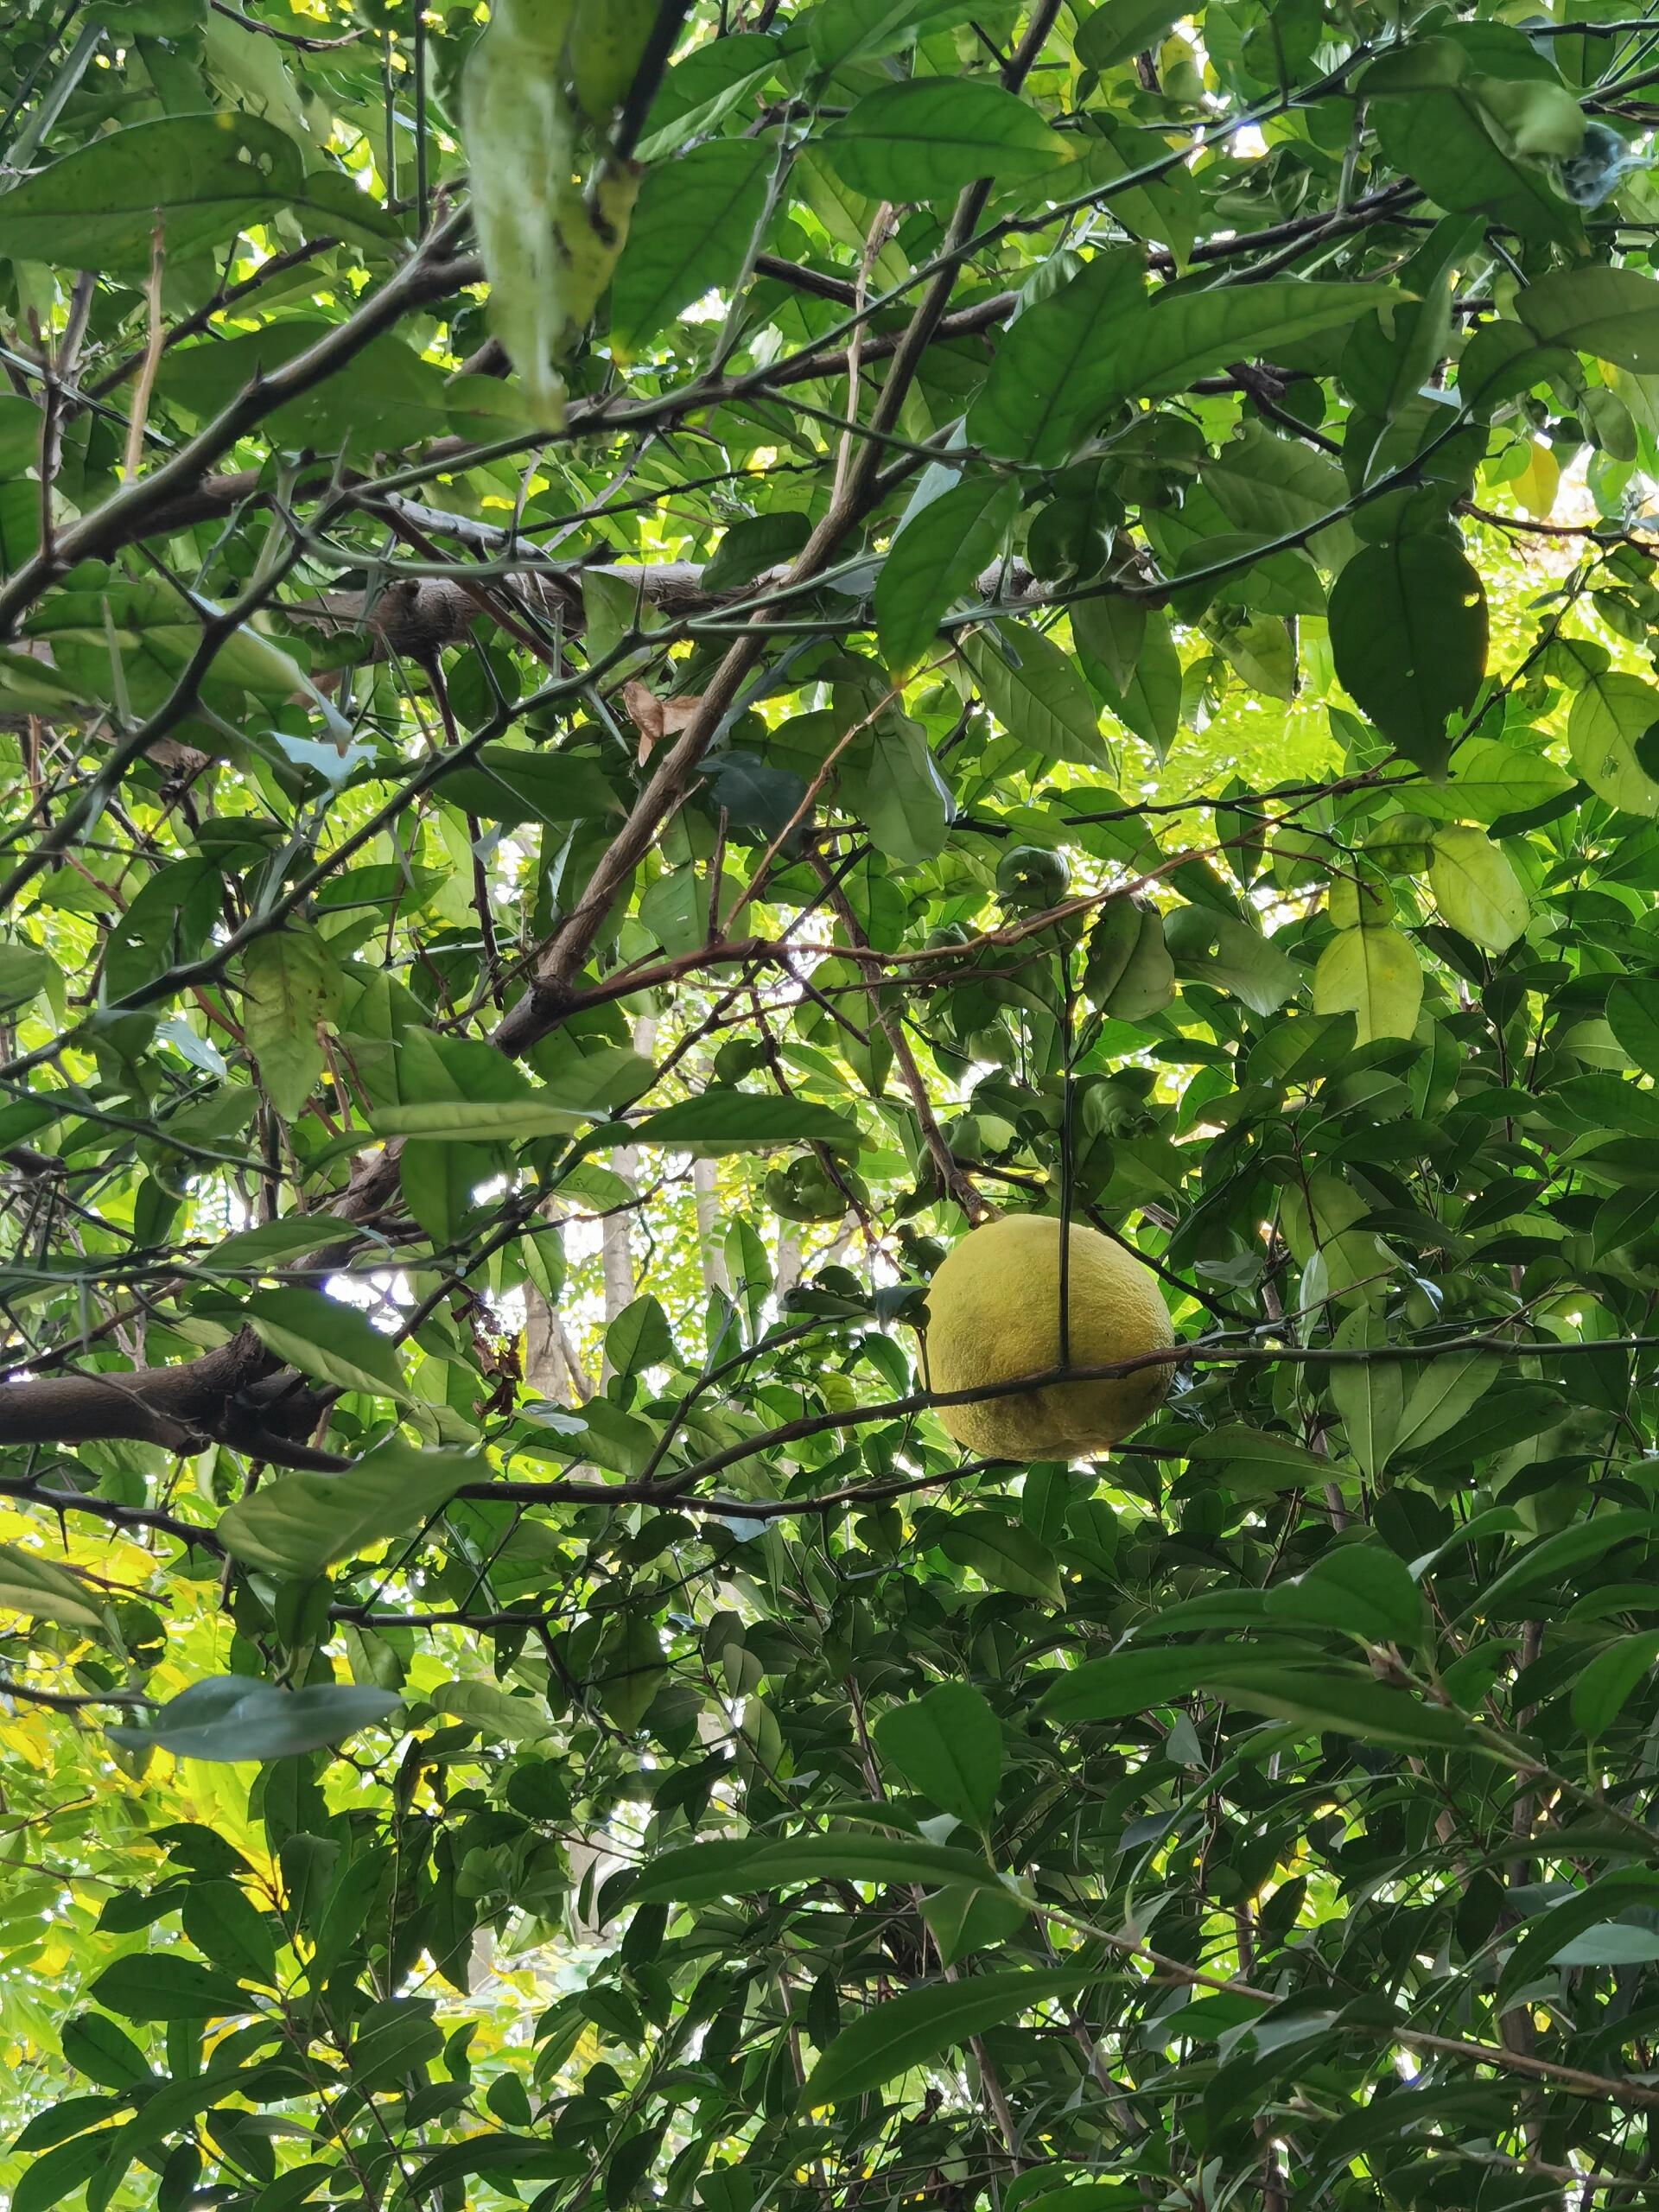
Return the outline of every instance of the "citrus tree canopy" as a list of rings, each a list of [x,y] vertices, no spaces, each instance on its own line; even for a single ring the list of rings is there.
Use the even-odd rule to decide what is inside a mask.
[[[0,40],[0,2196],[94,2212],[1612,2212],[1652,2202],[1659,2072],[1659,725],[1656,536],[1659,29],[1627,0],[1397,8],[1331,0],[9,0]]]

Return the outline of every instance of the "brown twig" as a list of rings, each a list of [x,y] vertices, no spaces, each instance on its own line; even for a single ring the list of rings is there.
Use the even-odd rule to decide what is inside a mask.
[[[158,212],[152,229],[150,262],[146,289],[147,337],[128,426],[123,473],[129,484],[137,478],[142,467],[149,410],[164,341],[162,315],[162,289],[165,264],[163,218]]]

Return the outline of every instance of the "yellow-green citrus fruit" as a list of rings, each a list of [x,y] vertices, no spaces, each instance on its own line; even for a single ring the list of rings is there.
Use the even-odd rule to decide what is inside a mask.
[[[1018,1215],[983,1224],[955,1245],[932,1279],[927,1295],[926,1368],[929,1388],[939,1394],[980,1388],[1052,1370],[1060,1362],[1060,1224],[1054,1218]],[[1069,1459],[1098,1454],[1138,1426],[1163,1401],[1172,1370],[1160,1363],[1117,1378],[1047,1385],[1037,1390],[938,1408],[938,1416],[953,1439],[978,1455],[1008,1459]],[[1134,1255],[1094,1230],[1073,1224],[1070,1231],[1067,1290],[1071,1366],[1108,1364],[1166,1347],[1174,1339],[1156,1276]]]

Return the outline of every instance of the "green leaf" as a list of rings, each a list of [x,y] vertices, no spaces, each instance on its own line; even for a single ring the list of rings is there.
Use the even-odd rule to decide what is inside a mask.
[[[1640,1510],[1626,1508],[1596,1514],[1595,1517],[1567,1527],[1525,1548],[1497,1577],[1478,1592],[1466,1610],[1492,1622],[1503,1618],[1522,1592],[1532,1592],[1537,1585],[1554,1583],[1568,1572],[1599,1557],[1624,1542],[1643,1542],[1651,1538],[1656,1526],[1654,1516]]]
[[[107,2088],[118,2090],[154,2082],[156,2075],[142,2050],[114,2022],[94,2012],[73,2017],[65,2025],[60,2038],[64,2057],[81,2074]]]
[[[1302,613],[1315,611],[1306,605],[1249,616],[1241,620],[1213,616],[1204,618],[1203,630],[1253,690],[1289,703],[1295,697],[1298,685],[1295,649],[1283,618],[1286,612]]]
[[[1019,2212],[1135,2212],[1144,2204],[1144,2197],[1135,2183],[1084,2182],[1020,2200]]]
[[[283,1932],[280,1922],[258,1910],[238,1885],[228,1880],[193,1881],[184,1898],[181,1923],[186,1936],[209,1962],[243,1979],[269,1986],[275,1981],[275,1954]]]
[[[457,1680],[440,1684],[428,1693],[436,1710],[477,1728],[487,1740],[513,1745],[538,1742],[550,1733],[550,1721],[545,1702],[518,1693],[512,1693],[488,1681]]]
[[[1659,1960],[1659,1929],[1616,1921],[1587,1929],[1554,1953],[1550,1963],[1560,1967],[1627,1965]]]
[[[396,1695],[383,1690],[324,1682],[290,1692],[249,1677],[233,1675],[198,1681],[162,1707],[149,1724],[111,1726],[107,1732],[114,1740],[132,1750],[160,1749],[176,1758],[224,1763],[284,1759],[339,1743],[348,1736],[385,1719],[401,1702]],[[102,2000],[134,2018],[187,2017],[181,2014],[133,2012],[95,1987]]]
[[[1134,610],[1126,620],[1122,609],[1131,604],[1111,594],[1073,602],[1070,617],[1073,637],[1084,677],[1107,707],[1162,760],[1180,726],[1183,671],[1167,616],[1160,609]],[[1135,636],[1132,666],[1122,674],[1126,627]]]
[[[1313,1007],[1320,1015],[1350,1012],[1355,1016],[1357,1041],[1363,1046],[1381,1038],[1411,1036],[1416,1026],[1423,995],[1423,970],[1408,940],[1395,929],[1368,925],[1336,931],[1320,957],[1313,976]]]
[[[969,442],[989,454],[1046,467],[1069,459],[1098,410],[1094,394],[1099,382],[1101,356],[1123,320],[1145,302],[1144,261],[1137,252],[1109,250],[1097,253],[1058,291],[1026,308],[1002,335],[983,386],[969,410],[966,428]]]
[[[242,1563],[288,1580],[304,1580],[378,1542],[411,1533],[444,1505],[461,1485],[488,1472],[483,1462],[467,1453],[417,1450],[394,1437],[339,1474],[304,1471],[280,1475],[227,1509],[217,1523],[219,1538]]]
[[[1267,281],[1237,288],[1163,293],[1123,314],[1111,334],[1111,350],[1091,373],[1100,414],[1122,398],[1181,389],[1193,378],[1236,360],[1258,359],[1351,321],[1395,298],[1385,287],[1327,283],[1304,279]]]
[[[1274,1586],[1268,1593],[1269,1615],[1276,1619],[1316,1623],[1375,1644],[1393,1643],[1409,1647],[1421,1640],[1424,1602],[1406,1564],[1386,1546],[1373,1542],[1338,1545],[1300,1577]]]
[[[1035,177],[1069,161],[1071,148],[1030,105],[983,77],[953,76],[887,85],[859,99],[848,114],[829,124],[817,143],[843,181],[873,200],[901,202],[929,200],[954,194],[983,176],[1014,180]]]
[[[1110,1017],[1132,1023],[1145,1021],[1166,1007],[1173,995],[1174,970],[1165,939],[1161,916],[1153,908],[1127,897],[1109,900],[1100,909],[1089,938],[1084,988],[1090,997]]]
[[[315,1380],[365,1395],[404,1399],[406,1392],[401,1361],[392,1344],[358,1311],[315,1291],[294,1287],[257,1291],[245,1306],[246,1320],[269,1350]]]
[[[1189,1695],[1216,1668],[1215,1649],[1136,1644],[1084,1662],[1053,1678],[1038,1708],[1044,1717],[1059,1723],[1104,1721],[1169,1706]]]
[[[1452,1750],[1478,1753],[1485,1751],[1460,1714],[1426,1703],[1405,1692],[1332,1670],[1303,1673],[1289,1668],[1243,1677],[1230,1674],[1224,1665],[1213,1664],[1203,1687],[1224,1700],[1313,1731],[1351,1735],[1370,1743],[1421,1751]]]
[[[1308,531],[1348,499],[1349,487],[1338,463],[1292,439],[1274,435],[1259,424],[1246,423],[1203,471],[1201,482],[1236,530],[1272,539]],[[1353,552],[1351,525],[1338,523],[1313,535],[1307,542],[1320,564],[1339,569]]]
[[[652,105],[639,152],[640,159],[653,162],[695,136],[709,134],[745,94],[772,76],[781,52],[780,42],[762,34],[732,31],[724,37],[690,49],[671,66]]]
[[[1634,1868],[1609,1873],[1559,1897],[1545,1910],[1529,1917],[1516,1935],[1499,1976],[1494,1996],[1505,2009],[1516,1993],[1589,1936],[1582,1963],[1614,1962],[1625,1939],[1653,1931],[1611,1922],[1611,1914],[1635,1906],[1650,1909],[1656,1898],[1651,1872]],[[1597,1956],[1605,1943],[1608,1955],[1605,1960]]]
[[[987,1700],[966,1683],[943,1683],[907,1705],[893,1708],[877,1722],[874,1733],[878,1751],[914,1790],[970,1827],[982,1831],[990,1827],[1004,1758],[1001,1729]]]
[[[988,626],[963,641],[963,652],[987,705],[1010,735],[1048,760],[1073,761],[1086,766],[1102,766],[1106,760],[1096,710],[1073,666],[1050,637],[1023,622],[1007,619]]]
[[[1650,1630],[1621,1638],[1600,1651],[1579,1670],[1572,1686],[1570,1709],[1573,1726],[1592,1742],[1603,1738],[1659,1657],[1659,1630]]]
[[[1481,580],[1455,542],[1434,534],[1396,539],[1362,550],[1342,570],[1328,602],[1331,643],[1338,677],[1363,710],[1389,741],[1421,767],[1439,768],[1447,760],[1446,721],[1471,704],[1484,671],[1487,649],[1487,606]]]
[[[1103,0],[1080,25],[1073,44],[1078,60],[1085,67],[1103,73],[1143,50],[1155,50],[1185,10],[1176,0]]]
[[[473,2176],[485,2177],[493,2183],[508,2184],[519,2180],[571,2177],[582,2172],[583,2162],[576,2152],[541,2139],[484,2133],[472,2135],[423,2159],[412,2172],[410,2188],[416,2194],[430,2197]],[[338,2169],[327,2170],[332,2177]]]
[[[25,1004],[41,991],[54,971],[55,964],[45,951],[26,944],[0,943],[0,1010],[9,1010]]]
[[[906,866],[935,859],[946,842],[952,810],[949,791],[934,763],[924,728],[899,714],[886,714],[872,730],[868,754],[861,760],[861,776],[850,767],[842,779],[849,804],[864,819],[873,849],[885,859]]]
[[[1242,1425],[1227,1425],[1195,1440],[1190,1450],[1192,1460],[1221,1467],[1227,1487],[1240,1497],[1276,1495],[1290,1490],[1321,1485],[1332,1478],[1331,1463],[1282,1436]]]
[[[174,115],[134,123],[96,138],[12,185],[0,202],[0,257],[136,274],[147,270],[158,215],[169,258],[180,259],[234,235],[238,230],[304,195],[304,173],[299,149],[283,131],[256,116],[223,110],[216,114]]]
[[[1549,119],[1559,129],[1560,79],[1512,33],[1513,49],[1507,51],[1491,35],[1496,26],[1486,26],[1481,49],[1440,36],[1419,39],[1381,56],[1359,79],[1378,139],[1389,164],[1413,178],[1439,207],[1453,211],[1478,211],[1507,223],[1527,237],[1568,244],[1580,231],[1577,214],[1553,187],[1544,168],[1529,157],[1529,94],[1555,95]],[[1535,75],[1536,89],[1512,79]]]
[[[1332,1398],[1344,1425],[1349,1448],[1363,1473],[1374,1479],[1384,1467],[1393,1447],[1404,1402],[1405,1377],[1400,1362],[1376,1356],[1388,1344],[1388,1328],[1383,1319],[1363,1308],[1344,1317],[1334,1334],[1336,1349],[1365,1355],[1351,1361],[1332,1363],[1326,1376]]]
[[[800,2094],[802,2109],[811,2109],[859,2097],[991,2028],[1013,2021],[1052,1998],[1067,1995],[1102,1974],[1082,1966],[1074,1968],[1005,1969],[957,1980],[923,1984],[872,2006],[845,2027],[819,2058]]]
[[[1250,924],[1214,908],[1193,906],[1175,909],[1166,917],[1165,938],[1179,972],[1234,994],[1259,1015],[1270,1015],[1298,992],[1303,977],[1284,952]]]
[[[1092,688],[1113,702],[1119,702],[1132,683],[1147,645],[1149,633],[1156,621],[1166,621],[1141,599],[1133,599],[1117,591],[1104,591],[1072,603],[1068,614],[1083,671]],[[1157,742],[1160,753],[1173,725]],[[1179,695],[1179,663],[1177,659],[1177,690]]]
[[[777,768],[735,748],[708,756],[700,765],[700,772],[709,783],[715,806],[727,812],[729,832],[741,838],[746,831],[753,838],[772,841],[804,823],[807,780],[795,772]]]
[[[597,1688],[600,1706],[613,1726],[631,1735],[637,1730],[666,1678],[661,1638],[652,1621],[631,1610],[621,1614],[601,1652]]]
[[[538,752],[502,742],[480,746],[471,765],[446,772],[433,786],[435,792],[449,804],[509,827],[531,822],[556,824],[600,818],[620,811],[619,798],[594,761],[550,748]]]
[[[931,1885],[962,1884],[1010,1894],[1006,1880],[976,1853],[868,1831],[842,1830],[830,1835],[796,1835],[781,1840],[765,1838],[728,1839],[688,1846],[646,1862],[630,1892],[633,1903],[699,1904],[826,1880]]]
[[[318,2196],[337,2169],[314,2162],[285,2171],[277,2179],[261,2191],[250,2212],[290,2212]]]
[[[1453,758],[1449,781],[1443,785],[1423,783],[1412,786],[1411,802],[1414,810],[1433,817],[1490,824],[1508,816],[1523,814],[1573,788],[1573,778],[1542,753],[1494,739],[1476,738],[1459,747]]]
[[[772,149],[760,139],[715,139],[658,164],[647,172],[611,286],[613,344],[623,357],[635,355],[680,312],[711,289],[735,280],[765,210]]]
[[[855,1150],[862,1141],[855,1122],[830,1109],[801,1099],[710,1087],[699,1096],[685,1100],[645,1117],[618,1141],[640,1144],[658,1144],[705,1153],[742,1151],[755,1147],[818,1142]]]
[[[0,468],[9,476],[21,476],[33,465],[39,452],[42,424],[41,409],[29,398],[20,394],[0,395]]]
[[[677,1356],[667,1318],[658,1300],[646,1294],[632,1300],[608,1325],[606,1331],[606,1355],[613,1370],[620,1376],[632,1375],[655,1364],[673,1363]]]
[[[1626,812],[1648,816],[1659,813],[1659,785],[1642,766],[1641,742],[1659,720],[1659,692],[1635,675],[1592,671],[1573,698],[1568,718],[1568,743],[1574,767],[1592,790],[1610,805]]]
[[[1639,375],[1659,373],[1659,285],[1651,276],[1630,267],[1587,266],[1551,273],[1526,286],[1515,297],[1515,313],[1543,347],[1563,344]]]
[[[1643,1072],[1659,1076],[1659,981],[1645,976],[1625,976],[1614,982],[1606,1000],[1606,1020],[1618,1043]]]
[[[884,659],[895,673],[908,673],[924,658],[943,616],[969,588],[1001,549],[1020,500],[1018,484],[996,478],[972,477],[958,484],[906,518],[883,563],[873,595],[878,636]]]
[[[115,2138],[106,2131],[60,2144],[43,2157],[33,2159],[9,2200],[9,2212],[49,2212],[49,2208],[67,2205],[88,2181],[98,2176]]]
[[[1471,79],[1471,89],[1488,118],[1521,160],[1551,159],[1562,162],[1577,154],[1585,141],[1585,112],[1566,86],[1548,77],[1521,81],[1490,77]]]
[[[252,1999],[233,1980],[175,1951],[138,1953],[118,1960],[92,1981],[89,1993],[110,2011],[137,2022],[206,2021],[211,2018],[244,2014],[254,2009]]]
[[[1434,833],[1428,880],[1440,912],[1447,924],[1484,950],[1501,955],[1523,933],[1529,915],[1527,897],[1504,853],[1479,829],[1451,825]]]
[[[996,1948],[1019,1930],[1029,1908],[1011,1893],[949,1886],[922,1900],[921,1914],[938,1946],[942,1965],[951,1966],[974,1951]]]
[[[285,929],[254,940],[243,955],[244,1027],[248,1046],[258,1063],[261,1081],[273,1104],[286,1121],[296,1117],[308,1100],[325,1065],[318,1029],[333,1014],[335,1000],[333,968],[319,938],[308,932]]]
[[[589,1115],[551,1103],[535,1091],[520,1097],[493,1100],[461,1097],[400,1103],[378,1109],[372,1119],[374,1134],[385,1138],[410,1138],[433,1143],[526,1143],[549,1136],[569,1135],[604,1113],[598,1106]]]
[[[272,432],[284,442],[336,449],[347,444],[368,450],[418,442],[448,433],[452,399],[442,373],[410,347],[388,336],[369,344],[355,357],[353,375],[348,379],[329,378],[276,410],[269,419]],[[167,398],[200,422],[210,419],[232,403],[245,385],[279,370],[329,335],[334,325],[320,315],[272,322],[252,331],[179,349],[165,363],[157,383]]]
[[[328,1230],[311,1215],[288,1216],[234,1233],[213,1247],[199,1263],[206,1273],[254,1274],[267,1273],[283,1262],[318,1249],[320,1236],[326,1239]]]
[[[1028,308],[1014,325],[1003,346],[1008,365],[997,365],[969,417],[969,436],[989,454],[1050,464],[1065,459],[1116,406],[1129,397],[1181,388],[1197,377],[1240,359],[1252,359],[1352,321],[1356,315],[1393,297],[1382,289],[1272,280],[1248,286],[1146,296],[1137,257],[1111,254],[1098,257],[1055,296]]]
[[[221,910],[224,880],[211,861],[181,862],[156,874],[130,903],[111,932],[103,975],[104,996],[111,1002],[160,976],[170,967],[198,957]]]
[[[455,102],[466,153],[473,227],[489,289],[486,311],[489,327],[517,374],[519,401],[537,427],[554,429],[563,423],[565,385],[556,365],[590,313],[626,223],[632,178],[594,175],[591,199],[572,191],[582,112],[557,79],[558,35],[569,5],[540,23],[511,8],[499,9],[468,51]]]
[[[973,1569],[995,1587],[1057,1605],[1063,1603],[1063,1588],[1053,1555],[1029,1530],[990,1511],[967,1511],[951,1519],[940,1531],[937,1541],[947,1557]]]
[[[970,0],[822,0],[804,16],[807,40],[818,68],[830,73],[854,60],[893,52],[903,46],[915,31],[963,19],[973,13]]]
[[[1659,1138],[1659,1090],[1626,1082],[1612,1073],[1593,1072],[1560,1079],[1553,1093],[1555,1109],[1570,1125],[1586,1128],[1599,1137],[1612,1130],[1644,1139]]]
[[[722,593],[741,586],[792,559],[805,545],[810,534],[810,521],[803,514],[786,511],[762,514],[734,523],[725,531],[715,553],[703,568],[701,582],[705,593]]]
[[[1497,1357],[1474,1351],[1438,1358],[1426,1363],[1412,1388],[1399,1418],[1393,1449],[1396,1452],[1421,1450],[1452,1428],[1496,1382],[1503,1364]]]
[[[1402,273],[1403,289],[1418,290],[1419,298],[1360,321],[1344,347],[1340,381],[1354,402],[1380,423],[1389,423],[1421,404],[1419,396],[1446,352],[1454,291],[1462,264],[1484,228],[1479,216],[1448,214],[1434,228]]]

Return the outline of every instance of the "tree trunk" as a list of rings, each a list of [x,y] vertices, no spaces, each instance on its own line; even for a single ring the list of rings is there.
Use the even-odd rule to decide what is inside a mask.
[[[631,1239],[632,1210],[624,1210],[607,1216],[601,1227],[601,1261],[605,1321],[607,1327],[636,1296],[636,1282]],[[626,1147],[618,1150],[613,1157],[613,1169],[632,1192],[638,1192],[639,1155],[635,1148]],[[645,1015],[635,1020],[632,1042],[635,1051],[648,1058],[654,1049],[657,1024],[655,1016]],[[607,1354],[602,1368],[602,1380],[608,1380],[613,1370]]]
[[[803,1256],[798,1231],[791,1225],[780,1225],[776,1254],[774,1281],[774,1300],[780,1307],[784,1299],[799,1281],[802,1272]]]
[[[712,1159],[700,1158],[693,1162],[693,1180],[702,1278],[706,1293],[719,1291],[729,1299],[732,1287],[723,1248],[723,1225],[718,1193],[716,1165]]]
[[[562,1317],[533,1284],[524,1287],[525,1311],[524,1382],[540,1396],[579,1407],[591,1395],[592,1386],[583,1370]]]

